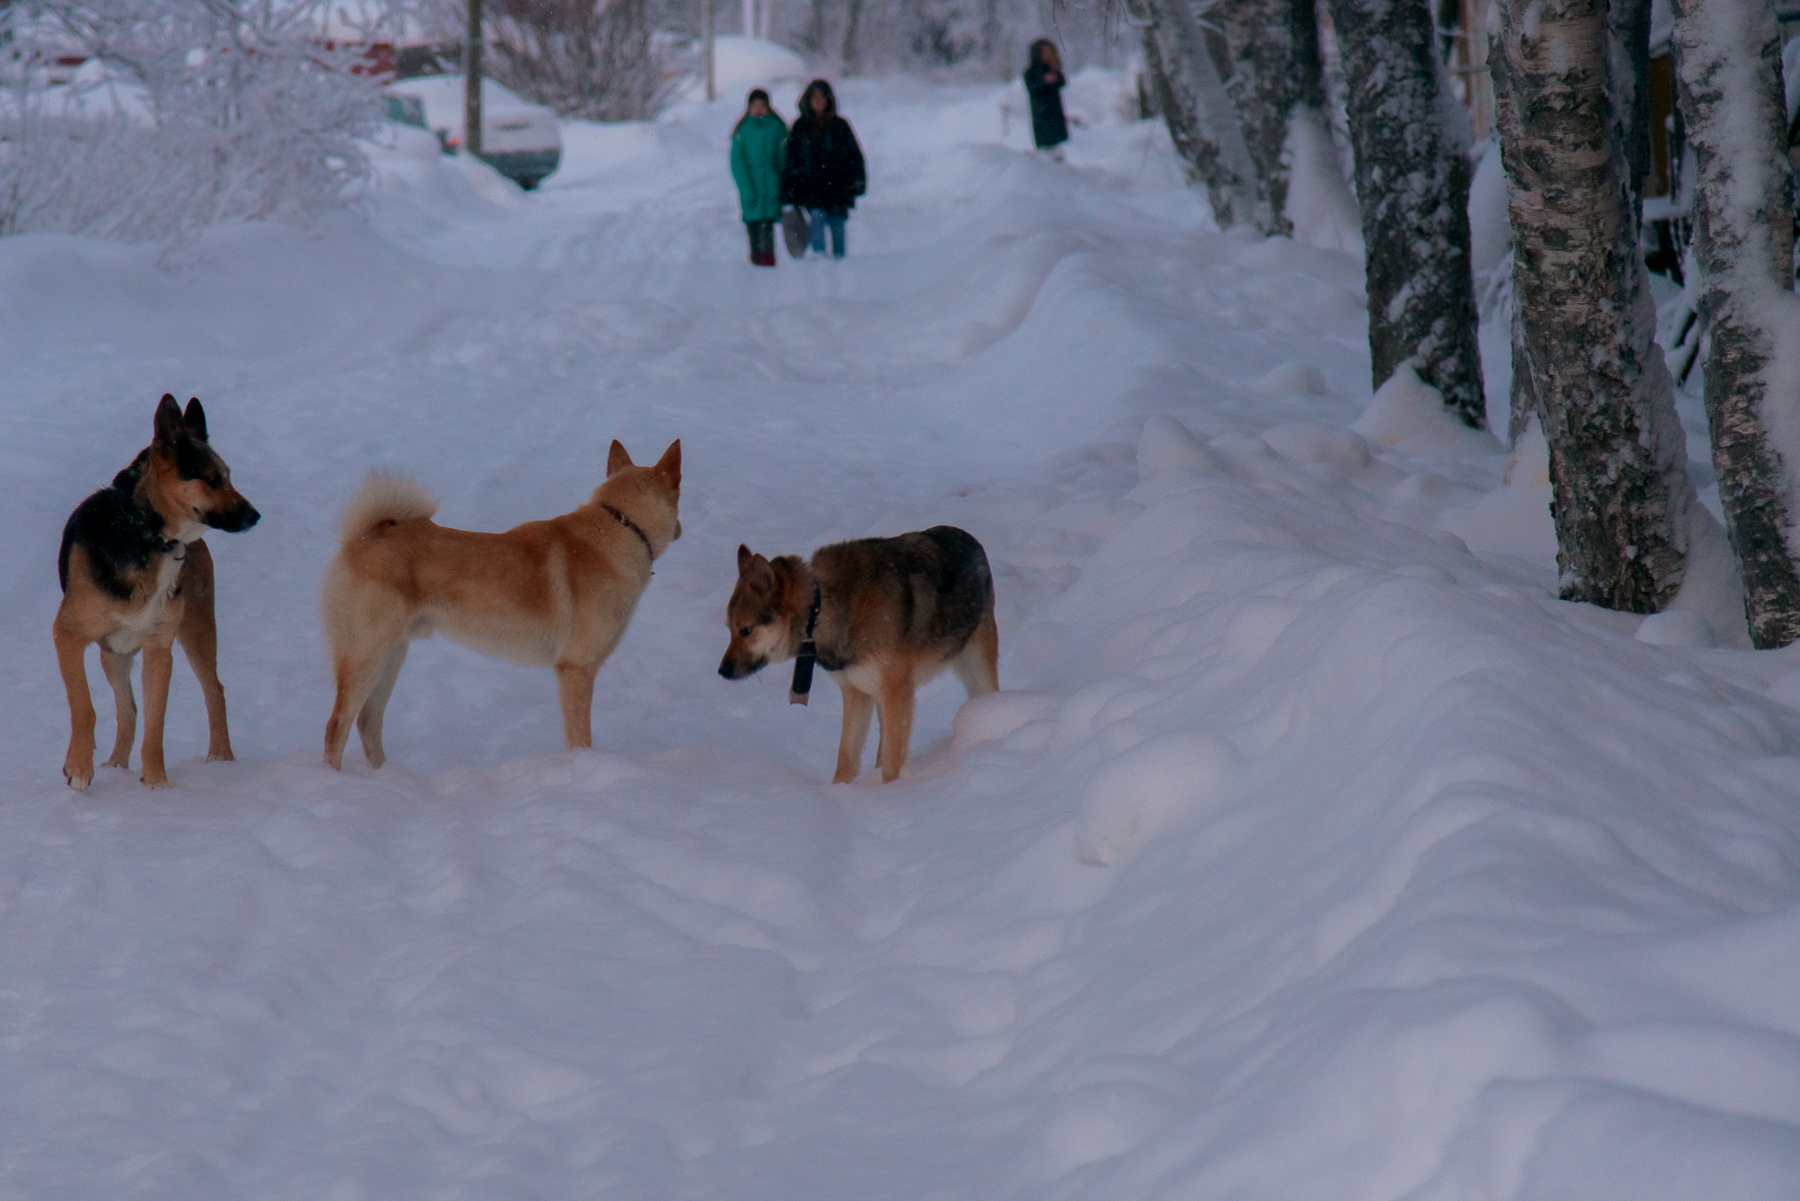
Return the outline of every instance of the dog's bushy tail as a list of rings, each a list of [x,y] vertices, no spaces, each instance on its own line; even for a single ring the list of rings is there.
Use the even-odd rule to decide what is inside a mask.
[[[435,515],[437,501],[416,482],[397,476],[373,471],[346,505],[339,526],[340,545],[368,535],[380,526]]]

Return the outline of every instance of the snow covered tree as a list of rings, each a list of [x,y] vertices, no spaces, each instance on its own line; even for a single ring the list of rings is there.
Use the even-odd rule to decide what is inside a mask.
[[[663,109],[674,88],[653,38],[646,0],[508,0],[489,9],[483,36],[490,74],[518,94],[567,116],[606,121],[647,119]]]
[[[1466,117],[1448,94],[1435,47],[1437,39],[1428,0],[1330,0],[1330,11],[1348,86],[1347,112],[1365,245],[1372,379],[1377,389],[1407,362],[1443,396],[1446,406],[1468,426],[1485,427],[1485,403],[1477,340],[1477,315],[1471,271],[1467,201],[1471,176]]]
[[[1258,197],[1255,168],[1244,130],[1208,46],[1194,6],[1187,0],[1127,0],[1127,10],[1140,31],[1146,67],[1175,147],[1195,181],[1204,188],[1219,228],[1250,222],[1272,233],[1275,219],[1265,198]]]
[[[1619,610],[1654,613],[1672,600],[1683,578],[1693,487],[1685,471],[1685,439],[1674,410],[1673,382],[1654,343],[1655,314],[1638,245],[1632,178],[1611,85],[1616,60],[1606,0],[1499,0],[1499,35],[1490,53],[1514,244],[1513,285],[1517,312],[1515,364],[1530,374],[1526,386],[1548,442],[1562,597]]]
[[[1253,168],[1257,196],[1254,219],[1265,234],[1290,235],[1293,227],[1285,212],[1290,172],[1288,149],[1289,122],[1297,105],[1317,112],[1324,106],[1324,81],[1314,0],[1220,0],[1207,11],[1208,19],[1221,30],[1229,94],[1233,99]]]
[[[1704,366],[1706,407],[1727,532],[1741,571],[1750,636],[1758,648],[1785,646],[1800,636],[1800,578],[1795,567],[1796,469],[1800,467],[1800,304],[1794,293],[1794,238],[1779,39],[1773,5],[1766,0],[1674,0],[1679,94],[1697,170],[1694,258],[1702,277],[1700,309],[1709,327],[1710,348]]]
[[[351,72],[360,51],[331,48],[322,35],[326,0],[43,0],[0,7],[12,48],[7,101],[0,110],[0,233],[43,231],[91,234],[128,240],[158,239],[237,219],[303,220],[352,198],[367,165],[358,140],[375,130],[379,111],[370,81]],[[74,82],[48,86],[34,64],[60,56],[88,58]]]

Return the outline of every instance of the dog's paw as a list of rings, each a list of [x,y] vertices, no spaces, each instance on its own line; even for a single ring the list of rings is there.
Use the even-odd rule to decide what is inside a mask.
[[[222,752],[209,752],[206,758],[206,762],[218,762],[235,761],[235,756],[229,749]]]
[[[84,775],[65,768],[63,773],[67,784],[76,791],[83,793],[87,790],[91,782],[92,776],[91,770]]]
[[[153,779],[148,776],[143,776],[140,781],[145,787],[154,790],[172,789],[172,782],[165,776]]]
[[[128,757],[117,757],[109,758],[102,766],[107,768],[128,769],[129,765]]]

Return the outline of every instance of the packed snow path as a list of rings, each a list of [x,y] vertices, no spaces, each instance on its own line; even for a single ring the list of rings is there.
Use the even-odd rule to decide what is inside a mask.
[[[922,1198],[1763,1199],[1800,1197],[1800,716],[1800,658],[1693,646],[1706,631],[1682,613],[1648,622],[1557,603],[1540,465],[1449,426],[1402,387],[1370,405],[1358,262],[1344,254],[1214,232],[1155,128],[1112,118],[1097,100],[1065,166],[1030,156],[989,90],[850,83],[842,99],[872,164],[846,261],[750,269],[724,159],[733,106],[686,106],[651,126],[570,127],[568,166],[530,198],[440,162],[389,158],[368,218],[309,233],[244,228],[161,253],[51,237],[0,241],[0,457],[13,514],[1,535],[6,677],[0,724],[0,1199]],[[388,767],[318,765],[329,695],[315,602],[339,507],[370,465],[403,467],[441,498],[440,521],[490,530],[569,509],[597,483],[614,436],[642,460],[683,439],[683,526],[598,687],[595,753],[563,754],[552,679],[436,640],[415,645],[388,714]],[[59,780],[67,718],[49,638],[61,522],[144,444],[162,391],[204,398],[217,445],[265,520],[245,536],[212,536],[236,764],[206,764],[199,690],[178,662],[168,725],[172,792],[105,769],[84,797]],[[776,553],[941,522],[975,532],[997,570],[1005,693],[962,710],[953,679],[922,693],[908,777],[894,785],[827,786],[838,730],[835,688],[790,708],[784,671],[733,684],[716,677],[737,543]]]

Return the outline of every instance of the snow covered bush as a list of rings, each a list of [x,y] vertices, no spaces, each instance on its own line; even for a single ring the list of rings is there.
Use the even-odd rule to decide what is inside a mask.
[[[484,7],[484,72],[529,101],[547,106],[562,116],[604,121],[639,120],[654,117],[671,101],[680,82],[669,33],[658,33],[662,6],[653,11],[652,0],[489,0]],[[466,34],[466,0],[389,0],[389,11],[399,14],[431,40],[445,46],[459,46]]]
[[[598,120],[637,120],[655,116],[673,94],[675,81],[666,70],[662,48],[652,37],[652,23],[644,0],[514,0],[498,6],[485,31],[490,72],[518,93],[563,115]]]
[[[61,232],[136,241],[161,239],[232,219],[302,221],[349,199],[368,168],[357,141],[373,132],[379,117],[372,81],[351,72],[358,50],[335,48],[320,36],[325,0],[49,0],[0,7],[0,46],[5,46],[5,91],[0,103],[0,233]],[[58,60],[86,60],[66,82],[45,68]]]

